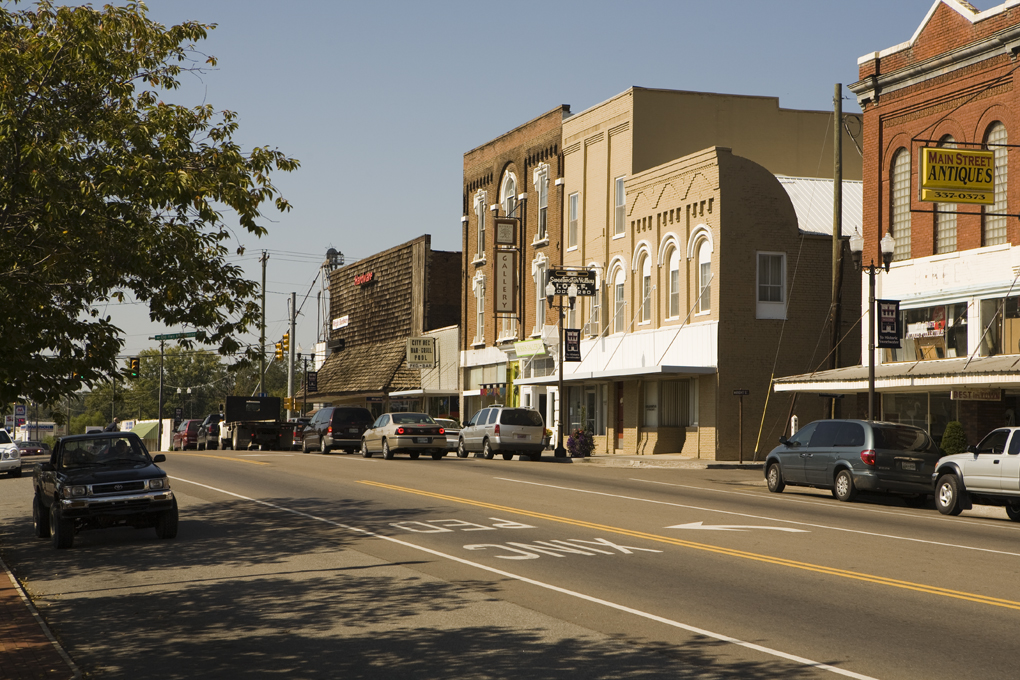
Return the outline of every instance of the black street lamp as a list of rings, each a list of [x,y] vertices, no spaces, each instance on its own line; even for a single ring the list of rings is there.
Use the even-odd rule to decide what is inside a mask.
[[[554,457],[566,457],[566,450],[563,444],[566,399],[564,393],[563,381],[564,371],[564,335],[563,331],[564,309],[561,295],[559,304],[555,305],[558,309],[559,349],[558,376],[558,387],[559,411],[557,434],[557,445],[554,453]],[[569,309],[573,310],[578,292],[576,284],[571,283],[568,288],[567,293],[569,304]],[[556,287],[552,282],[548,282],[545,289],[547,301],[550,308],[554,308],[553,299],[556,294]]]
[[[869,301],[868,305],[869,331],[868,349],[869,353],[869,384],[868,407],[868,420],[875,420],[875,281],[877,268],[873,259],[866,268],[869,275]],[[855,267],[858,272],[862,271],[862,261],[864,241],[860,233],[855,233],[848,239]],[[880,241],[884,271],[889,272],[894,252],[895,240],[888,232]]]

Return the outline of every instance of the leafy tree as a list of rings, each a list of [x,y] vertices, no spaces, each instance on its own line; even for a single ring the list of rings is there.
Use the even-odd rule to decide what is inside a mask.
[[[951,421],[947,423],[940,442],[940,448],[945,455],[950,455],[966,451],[967,444],[966,435],[962,424],[958,421]]]
[[[85,386],[100,386],[117,371],[122,332],[98,310],[105,300],[132,298],[148,305],[151,319],[170,327],[195,327],[197,344],[254,359],[254,350],[242,348],[237,338],[256,323],[258,285],[225,260],[233,233],[222,212],[231,211],[241,230],[260,237],[266,230],[257,224],[267,203],[284,212],[290,207],[270,180],[271,172],[296,170],[299,162],[265,146],[243,151],[232,139],[239,125],[235,112],[215,113],[210,105],[188,108],[163,102],[160,94],[178,88],[181,73],[205,69],[193,45],[215,27],[191,22],[167,28],[148,19],[145,5],[56,7],[48,0],[41,0],[31,9],[16,11],[0,6],[0,243],[0,328],[4,329],[5,356],[0,363],[0,404],[24,397],[48,404]]]

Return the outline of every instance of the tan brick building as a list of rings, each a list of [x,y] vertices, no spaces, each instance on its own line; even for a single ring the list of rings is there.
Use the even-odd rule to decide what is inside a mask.
[[[552,371],[551,359],[544,354],[519,362],[517,342],[540,337],[556,316],[547,309],[544,295],[545,273],[550,265],[561,262],[562,171],[561,144],[563,119],[570,114],[568,106],[560,106],[464,154],[463,197],[463,281],[461,305],[461,369],[465,420],[483,406],[493,403],[522,404],[541,409],[548,422],[552,403],[547,400],[545,389],[514,390],[514,380],[523,367],[525,375],[546,374]],[[515,246],[497,245],[496,221],[514,217]],[[513,291],[515,311],[507,314],[495,311],[497,284]],[[511,252],[516,261],[515,271],[500,284],[495,260]]]
[[[635,88],[563,121],[563,264],[596,270],[600,294],[579,300],[566,327],[582,329],[581,363],[566,363],[565,376],[570,427],[585,425],[595,431],[598,453],[681,453],[725,460],[750,455],[763,430],[770,444],[784,429],[789,403],[766,403],[772,376],[801,370],[824,360],[827,348],[815,351],[825,327],[831,295],[833,122],[830,113],[780,109],[777,99]],[[861,165],[855,153],[844,160],[844,212],[859,214]],[[525,376],[517,381],[518,389],[554,384],[556,376]],[[738,400],[732,390],[749,390],[742,402],[744,438],[738,438]],[[852,290],[844,299],[859,300],[856,278],[848,275]],[[846,330],[858,319],[856,310],[845,310]],[[857,338],[851,334],[849,356],[857,356]]]
[[[926,427],[938,441],[948,421],[962,421],[970,444],[998,425],[1015,424],[1020,401],[1020,374],[1016,369],[1020,345],[1020,199],[1016,177],[1020,177],[1020,156],[1016,152],[1020,99],[1016,76],[1020,44],[1020,5],[1011,1],[980,12],[967,2],[936,0],[909,39],[880,51],[867,53],[858,60],[860,80],[850,86],[864,111],[864,264],[882,262],[879,240],[891,234],[895,248],[890,272],[878,271],[875,297],[900,301],[900,347],[876,351],[875,388],[878,398],[876,417]],[[922,146],[992,151],[995,187],[990,205],[921,201],[918,162]],[[868,389],[868,353],[857,367],[787,378],[776,384],[780,390],[837,392],[864,397]],[[867,322],[862,325],[862,347],[868,347]],[[868,284],[861,294],[866,309]]]

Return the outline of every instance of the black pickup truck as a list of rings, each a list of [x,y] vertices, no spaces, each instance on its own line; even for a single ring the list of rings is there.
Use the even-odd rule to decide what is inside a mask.
[[[136,528],[154,528],[160,539],[175,539],[178,529],[178,506],[165,472],[155,464],[165,461],[164,454],[151,456],[138,436],[128,432],[105,432],[63,437],[54,448],[49,461],[38,466],[34,473],[33,524],[36,538],[52,538],[54,547],[60,549],[72,547],[75,535],[81,531],[119,526],[132,526]]]

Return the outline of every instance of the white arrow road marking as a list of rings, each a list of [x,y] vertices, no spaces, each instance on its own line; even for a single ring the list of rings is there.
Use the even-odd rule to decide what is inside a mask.
[[[674,525],[665,527],[671,529],[688,529],[705,530],[728,531],[744,531],[752,529],[774,530],[795,533],[808,533],[808,531],[794,528],[751,525],[705,525],[700,521],[691,523]]]

